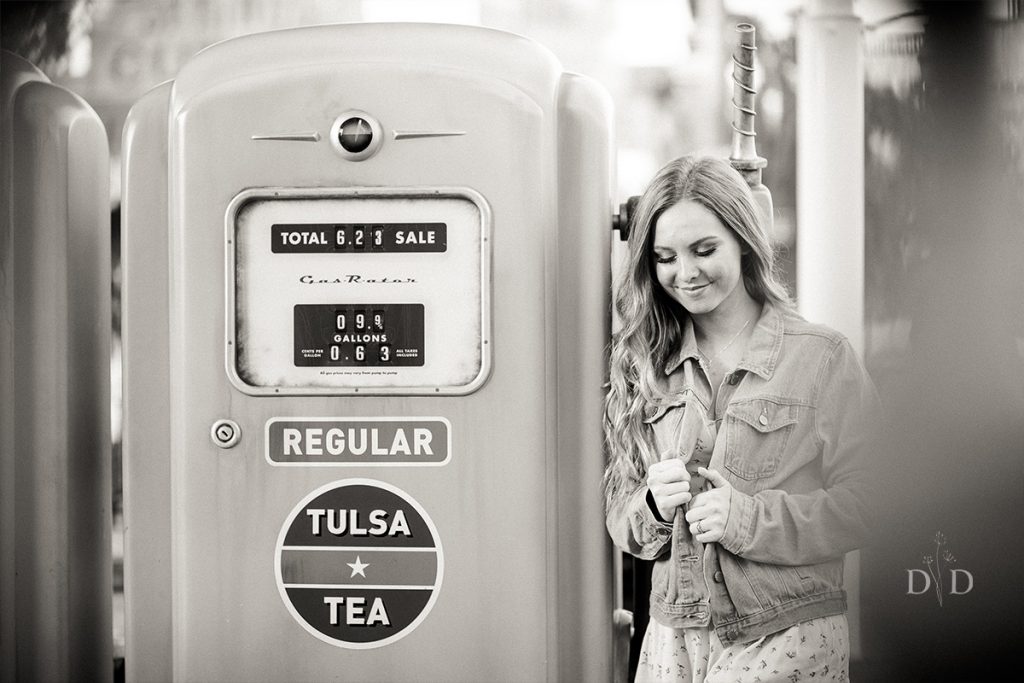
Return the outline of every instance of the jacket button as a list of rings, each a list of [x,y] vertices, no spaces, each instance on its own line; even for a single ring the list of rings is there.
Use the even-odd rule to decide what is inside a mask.
[[[724,579],[724,577],[721,571],[715,571],[713,577],[714,582],[718,583],[722,583]]]
[[[766,415],[765,414],[761,414],[758,419],[759,423],[763,426],[767,426],[768,424],[768,419]]]

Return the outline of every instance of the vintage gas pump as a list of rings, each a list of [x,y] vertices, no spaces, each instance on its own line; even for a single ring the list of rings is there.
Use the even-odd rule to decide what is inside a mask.
[[[228,41],[207,49],[135,105],[124,133],[124,336],[126,564],[126,665],[128,680],[605,680],[610,678],[612,594],[600,488],[603,465],[600,423],[608,321],[608,220],[611,191],[610,102],[595,82],[564,72],[549,52],[518,36],[468,26],[354,24],[287,30]]]
[[[109,162],[106,132],[98,116],[80,97],[51,82],[39,69],[11,52],[3,51],[0,84],[0,155],[2,220],[0,224],[0,557],[0,680],[110,680],[112,676],[111,577],[110,343],[111,332]]]

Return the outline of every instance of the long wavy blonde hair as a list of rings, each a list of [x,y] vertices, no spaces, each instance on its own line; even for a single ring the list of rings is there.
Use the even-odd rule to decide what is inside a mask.
[[[741,267],[746,291],[761,304],[769,301],[784,307],[792,306],[789,295],[775,273],[775,255],[746,182],[725,160],[711,157],[682,157],[672,161],[659,170],[639,200],[629,233],[627,266],[618,278],[615,304],[622,326],[612,339],[609,385],[605,400],[604,431],[609,457],[604,479],[606,501],[609,505],[645,479],[647,467],[657,459],[644,419],[647,408],[667,400],[656,379],[671,356],[679,347],[688,313],[662,290],[655,273],[653,243],[656,223],[664,211],[682,201],[695,201],[716,216],[744,245]]]

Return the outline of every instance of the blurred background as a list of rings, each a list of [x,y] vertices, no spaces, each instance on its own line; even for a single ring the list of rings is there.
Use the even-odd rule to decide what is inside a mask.
[[[861,573],[865,680],[1000,680],[976,668],[1008,662],[1024,631],[1020,582],[1024,552],[1020,543],[1024,489],[1024,187],[1024,25],[1020,0],[912,3],[895,0],[857,0],[851,7],[861,22],[864,80],[864,355],[891,417],[885,536],[864,553]],[[615,104],[619,202],[639,192],[661,164],[685,152],[729,156],[731,110],[731,56],[737,22],[752,22],[758,33],[758,152],[769,160],[763,177],[775,200],[775,236],[785,278],[799,302],[797,235],[823,226],[797,224],[797,103],[801,85],[798,67],[798,24],[810,5],[822,11],[852,3],[814,0],[321,0],[83,0],[76,2],[2,2],[2,43],[92,104],[108,130],[111,155],[112,248],[115,260],[113,328],[117,331],[121,127],[130,107],[145,92],[173,76],[194,53],[215,42],[249,33],[310,24],[369,21],[425,21],[483,25],[522,34],[548,47],[567,68],[603,82]],[[910,569],[929,569],[941,553],[973,577],[972,590],[941,602],[907,584]],[[114,518],[120,520],[119,400],[120,368],[116,346],[113,360]],[[115,531],[115,589],[119,546]]]

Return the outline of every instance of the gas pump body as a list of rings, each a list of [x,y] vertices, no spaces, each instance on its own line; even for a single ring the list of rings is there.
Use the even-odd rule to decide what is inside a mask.
[[[0,86],[2,197],[3,216],[0,231],[0,571],[0,680],[109,680],[112,676],[110,373],[111,300],[110,271],[109,157],[105,130],[98,116],[80,97],[55,84],[29,62],[3,50]]]
[[[126,668],[130,679],[245,680],[598,680],[610,678],[612,600],[610,553],[603,526],[601,407],[608,333],[608,264],[611,181],[611,108],[606,94],[591,80],[565,72],[549,52],[520,36],[474,27],[403,24],[354,24],[295,29],[241,38],[210,47],[132,108],[124,137],[124,314],[126,570]]]

